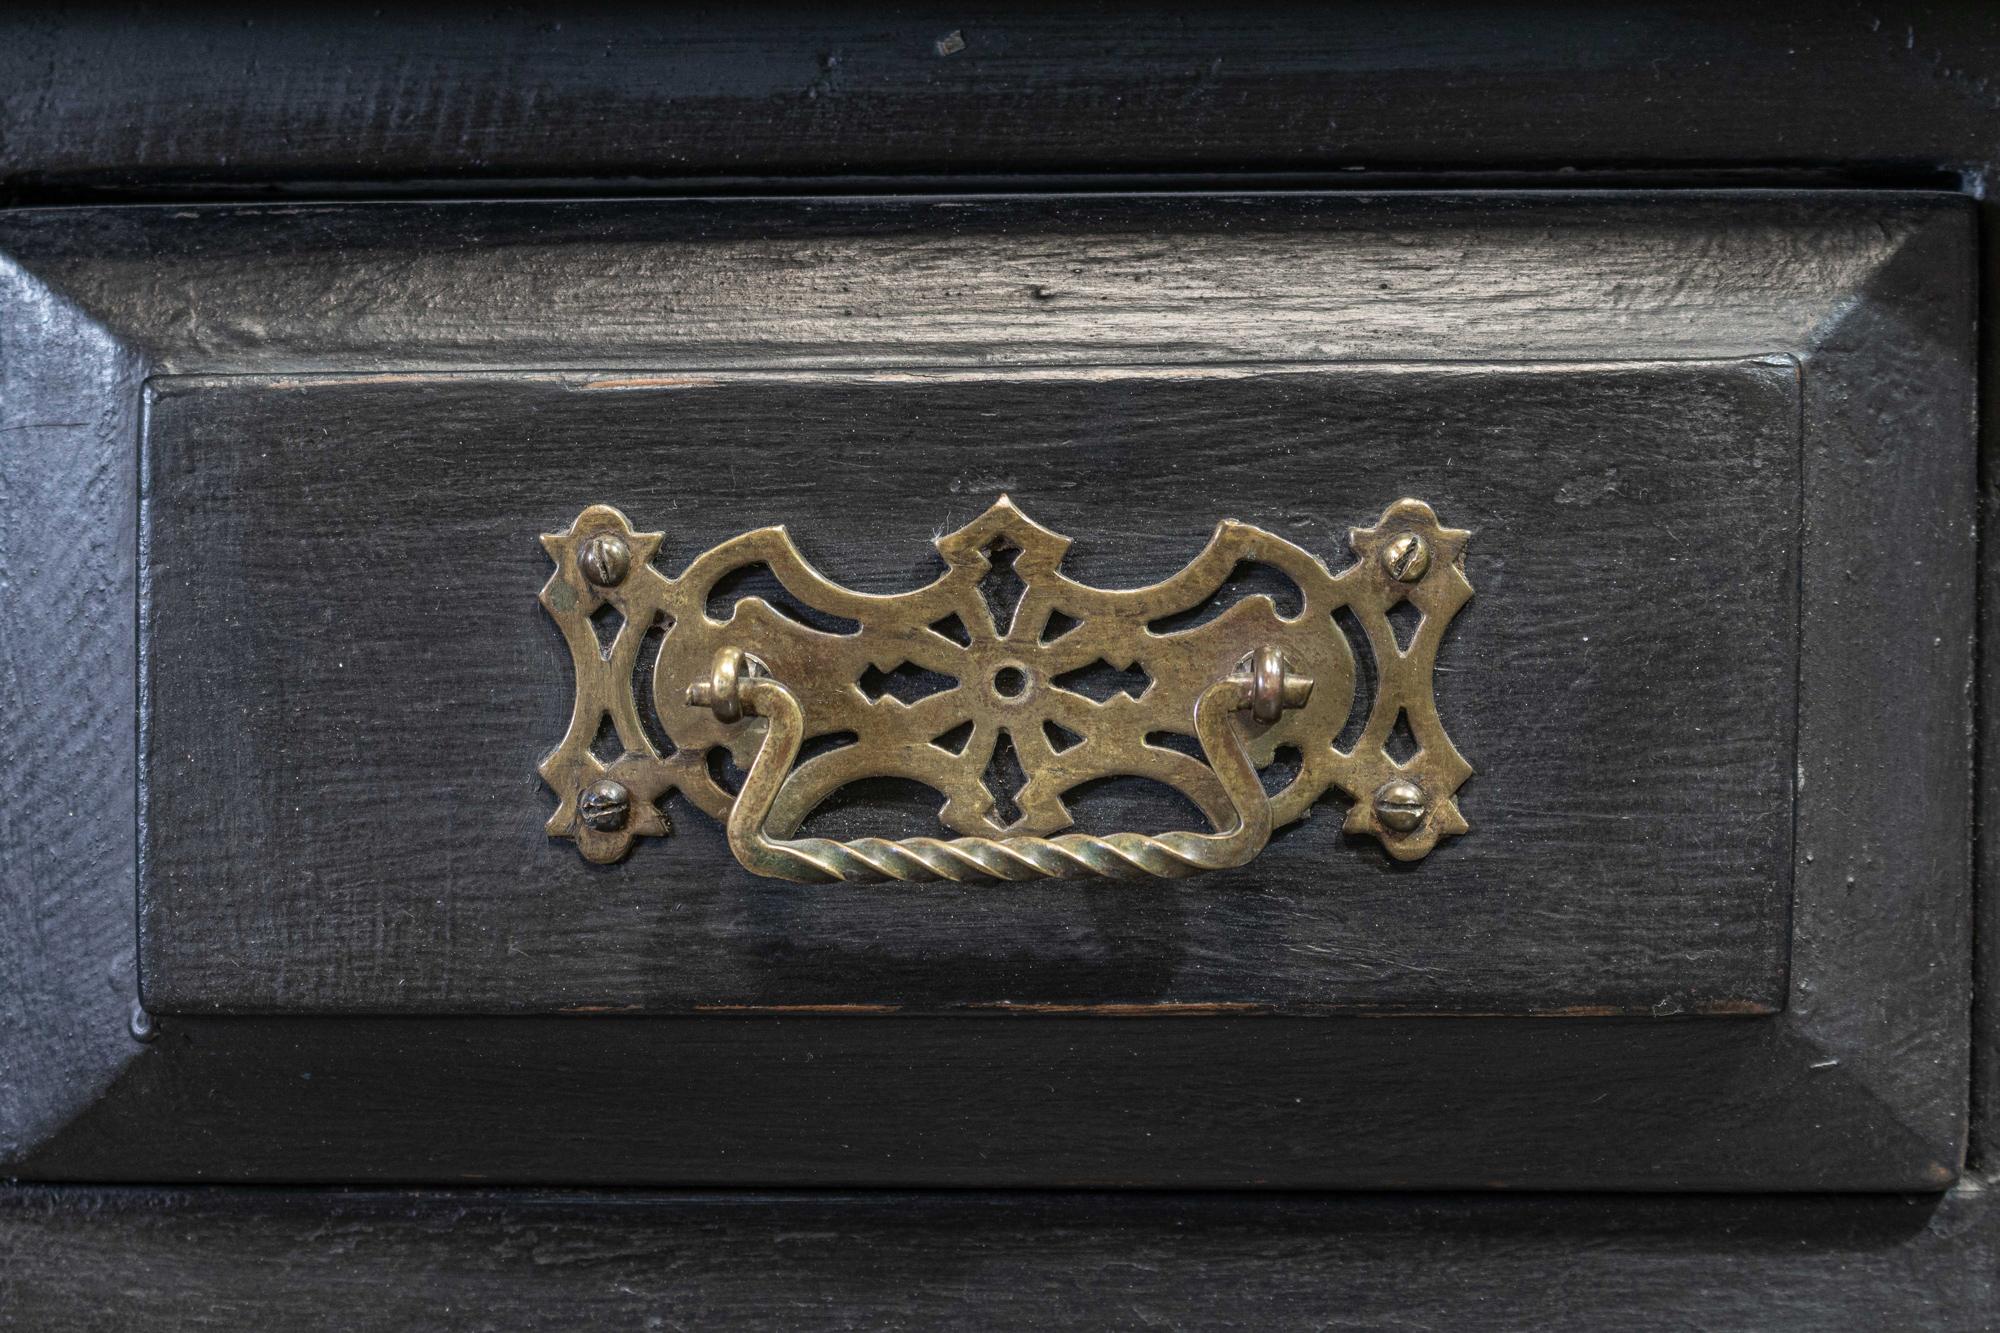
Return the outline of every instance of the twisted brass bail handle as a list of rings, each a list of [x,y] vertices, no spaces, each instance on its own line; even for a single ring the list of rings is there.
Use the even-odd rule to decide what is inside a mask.
[[[1270,807],[1249,754],[1228,715],[1243,710],[1265,724],[1309,702],[1313,680],[1286,672],[1279,649],[1267,645],[1248,655],[1234,672],[1205,689],[1195,707],[1196,735],[1231,804],[1236,824],[1224,832],[1087,835],[886,839],[863,838],[848,842],[810,837],[781,840],[768,836],[764,825],[803,742],[803,714],[795,696],[756,659],[732,647],[718,651],[709,678],[687,688],[687,703],[709,709],[723,723],[759,715],[767,720],[767,732],[729,814],[726,833],[733,854],[752,874],[801,882],[972,881],[1056,878],[1175,878],[1247,864],[1267,843],[1272,827]]]

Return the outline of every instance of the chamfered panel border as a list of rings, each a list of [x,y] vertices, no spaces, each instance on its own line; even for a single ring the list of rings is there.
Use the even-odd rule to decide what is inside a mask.
[[[1042,1184],[1086,1166],[1125,1183],[1936,1189],[1956,1171],[1964,1137],[1968,970],[1972,561],[1971,204],[1945,195],[1745,194],[781,201],[22,212],[0,220],[12,358],[0,396],[63,428],[80,454],[19,453],[80,523],[130,515],[137,374],[355,370],[387,348],[417,368],[544,365],[577,320],[613,329],[639,364],[786,365],[1006,359],[1343,357],[1362,342],[1399,356],[1730,356],[1792,353],[1806,369],[1806,611],[1792,987],[1785,1015],[1726,1024],[1563,1020],[1079,1020],[1073,1029],[955,1022],[935,1045],[904,1022],[175,1020],[148,1046],[82,1017],[61,1040],[9,1032],[5,1056],[47,1095],[7,1126],[9,1171],[41,1178],[432,1180],[486,1167],[494,1179],[586,1178],[598,1148],[576,1128],[671,1093],[686,1110],[629,1125],[627,1182]],[[105,967],[132,910],[129,844],[110,840],[85,871],[39,862],[8,910],[42,931],[53,966],[15,974],[8,1012],[52,1018],[57,970]],[[7,759],[97,758],[130,771],[134,703],[119,703],[116,637],[81,712],[22,714]],[[1021,274],[1121,261],[1129,293],[1187,279],[1167,316],[1116,318],[1118,300],[1043,300]],[[1287,305],[1229,282],[1227,255],[1249,250],[1258,273],[1303,263],[1302,288],[1391,259],[1404,284]],[[712,1097],[751,1070],[793,1114],[748,1120]],[[1055,1051],[1065,1063],[1064,1094],[1022,1106],[973,1094],[1027,1086]],[[944,327],[917,319],[942,273],[967,274],[965,316]],[[1456,1057],[1469,1120],[1454,1143],[1435,1110]],[[1026,1129],[1064,1110],[1069,1148],[1037,1157]],[[1220,1079],[1212,1100],[1162,1105],[1176,1073]],[[776,247],[807,262],[782,287],[753,281]],[[813,278],[845,272],[870,291],[863,315]],[[66,588],[63,571],[15,556],[31,593]],[[1423,289],[1447,280],[1471,299],[1424,318]],[[1574,1117],[1596,1092],[1622,1094],[1627,1115]],[[694,294],[701,263],[736,264],[737,278]],[[834,1055],[846,1079],[797,1082],[804,1066]],[[63,345],[39,336],[51,313],[83,332]],[[1031,265],[984,264],[1002,234]],[[134,587],[113,563],[101,583],[111,602]],[[1170,1121],[1172,1156],[1135,1146]],[[1145,233],[1169,226],[1188,243],[1142,249]],[[476,1106],[504,1115],[465,1134]],[[1301,1085],[1326,1114],[1299,1115]],[[1012,336],[1042,306],[1033,339]],[[980,1152],[1011,1137],[1023,1154]],[[568,351],[605,366],[602,346]]]
[[[384,1331],[412,1327],[562,1329],[695,1309],[712,1326],[1039,1329],[1061,1327],[1518,1329],[1678,1333],[1690,1327],[1778,1332],[1854,1328],[1985,1328],[2000,1297],[2000,1196],[1970,1183],[1939,1196],[1799,1196],[1770,1198],[1440,1195],[1259,1196],[1009,1192],[553,1193],[467,1189],[430,1192],[35,1187],[0,1188],[0,1243],[18,1316],[46,1333],[129,1324],[139,1312],[173,1323]]]

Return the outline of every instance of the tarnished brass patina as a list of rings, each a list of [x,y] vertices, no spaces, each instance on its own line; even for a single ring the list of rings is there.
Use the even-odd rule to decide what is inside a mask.
[[[1396,859],[1413,860],[1467,827],[1454,796],[1472,770],[1443,730],[1432,693],[1432,665],[1447,624],[1472,593],[1462,569],[1468,532],[1441,527],[1429,505],[1409,498],[1392,504],[1373,527],[1350,530],[1356,561],[1337,574],[1293,542],[1231,519],[1181,572],[1152,587],[1108,591],[1072,581],[1059,570],[1069,539],[1039,527],[1004,497],[976,521],[936,541],[946,572],[928,587],[893,595],[860,594],[831,583],[804,561],[782,527],[747,532],[697,556],[677,579],[653,567],[663,534],[637,532],[617,509],[594,505],[542,542],[557,566],[540,598],[570,644],[577,696],[568,733],[538,770],[562,802],[546,827],[600,863],[621,858],[636,838],[670,833],[664,802],[676,790],[726,826],[737,859],[758,874],[805,881],[1177,876],[1242,864],[1330,788],[1349,799],[1344,829],[1375,836]],[[945,796],[939,819],[957,838],[831,840],[795,837],[804,818],[843,785],[879,776],[915,779]],[[1119,774],[1158,780],[1189,797],[1214,832],[1075,834],[1062,795],[1085,782]],[[1302,609],[1285,618],[1268,595],[1248,596],[1184,630],[1161,624],[1205,605],[1244,562],[1274,567],[1300,590]],[[854,629],[815,629],[758,596],[741,597],[722,621],[707,613],[711,594],[727,575],[761,563],[800,604]],[[1027,781],[1010,796],[1020,815],[1002,823],[985,776],[1000,745],[1010,743]],[[647,633],[665,627],[650,684],[662,737],[642,725],[633,683]],[[1376,669],[1372,699],[1356,699],[1356,656],[1333,614],[1345,607],[1362,628]],[[1298,754],[1297,776],[1268,797],[1257,775],[1287,749]],[[718,784],[707,760],[718,747],[749,771],[738,794]],[[1094,699],[1076,680],[1092,671],[1123,672],[1127,690]],[[906,702],[881,682],[922,671],[935,690]],[[1389,613],[1406,599],[1421,615],[1403,647]],[[1417,748],[1400,761],[1387,748],[1400,718]],[[1349,750],[1333,744],[1357,708],[1367,719]],[[846,742],[794,765],[803,745],[831,734]],[[606,647],[593,622],[609,606],[622,620]],[[608,720],[619,752],[593,744]],[[989,595],[1012,556],[1005,598]],[[1193,736],[1199,758],[1171,742]]]

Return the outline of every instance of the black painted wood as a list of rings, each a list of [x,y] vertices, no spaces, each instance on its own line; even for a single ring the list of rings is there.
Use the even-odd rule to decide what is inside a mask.
[[[144,356],[151,374],[264,374],[444,370],[674,370],[1131,365],[1324,361],[1737,359],[1808,346],[1854,312],[1847,303],[1886,272],[1885,299],[1905,304],[1920,286],[1955,315],[1966,258],[1946,255],[1970,205],[1943,192],[1559,192],[1390,193],[1241,192],[560,202],[26,209],[0,216],[0,243],[31,272]]]
[[[1144,10],[1136,6],[952,11],[554,15],[525,9],[244,15],[192,6],[110,18],[86,6],[11,9],[0,53],[0,176],[12,201],[258,192],[707,190],[785,185],[853,192],[852,170],[895,171],[867,188],[937,188],[917,172],[1167,169],[1305,171],[1324,183],[1408,181],[1620,182],[1929,181],[1993,198],[1995,13],[1977,4],[1854,6],[1779,3],[1715,8],[1640,4],[1583,16],[1573,6],[1513,5],[1503,14],[1368,6]],[[1888,1201],[1354,1201],[1348,1223],[1305,1237],[1275,1224],[1240,1228],[1196,1201],[1147,1231],[1038,1216],[1004,1238],[929,1217],[885,1234],[843,1198],[792,1230],[759,1213],[744,1231],[707,1220],[636,1233],[605,1198],[575,1202],[564,1226],[487,1222],[458,1199],[388,1205],[408,1226],[322,1195],[220,1226],[195,1192],[162,1203],[87,1191],[35,1193],[56,1207],[0,1219],[0,1324],[122,1328],[149,1313],[182,1326],[462,1326],[594,1323],[1142,1323],[1339,1322],[1430,1327],[1988,1328],[1993,1321],[1991,1230],[1969,1185],[1911,1230],[1879,1224]],[[24,394],[23,369],[61,336],[87,352],[40,381],[115,382],[112,349],[67,301],[50,299],[51,322],[0,349],[0,407],[52,448],[0,453],[0,650],[15,673],[21,608],[76,599],[45,631],[90,643],[56,691],[75,711],[0,688],[0,757],[52,756],[0,802],[6,931],[0,1024],[0,1134],[28,1153],[67,1118],[125,1114],[129,1154],[175,1133],[130,1102],[131,1080],[90,1105],[106,1078],[143,1051],[123,1034],[130,989],[130,835],[117,826],[15,814],[69,806],[133,733],[117,622],[85,619],[91,595],[37,554],[118,513],[122,427],[52,429],[100,388]],[[1816,1024],[1884,1038],[1922,1068],[1945,1046],[1901,1044],[1896,1025],[1953,1010],[1934,988],[1831,1003],[1814,987]],[[1800,882],[1803,954],[1837,965],[1865,929],[1912,959],[1930,947],[1917,925],[1859,906],[1853,932],[1815,923],[1813,873]],[[1867,833],[1817,857],[1831,883],[1882,875],[1885,851]],[[1937,606],[1888,597],[1829,630],[1863,638]],[[197,322],[209,307],[167,285],[161,308]],[[1974,1030],[1978,1052],[1991,1056],[2000,1007],[1987,1002]],[[1980,1065],[1986,1124],[2000,1108],[1991,1058]],[[1858,716],[1901,717],[1894,697],[1856,699]],[[254,257],[238,249],[203,278],[209,286]],[[273,1127],[245,1112],[246,1138],[270,1139]],[[954,30],[968,45],[945,57],[935,40]],[[1742,328],[1740,308],[1702,324]],[[81,251],[101,238],[72,220]],[[1981,808],[1996,808],[1990,763]]]
[[[1842,1045],[1785,1018],[1724,1022],[1603,1019],[625,1017],[503,1018],[163,1018],[113,1086],[11,1166],[23,1178],[65,1181],[476,1184],[927,1187],[972,1182],[991,1187],[1938,1190],[1954,1177],[1963,1088],[1900,1058]]]
[[[800,1029],[774,1024],[356,1020],[167,1020],[169,1037],[133,1051],[109,1089],[55,1072],[47,1100],[67,1112],[20,1137],[9,1169],[39,1178],[593,1180],[737,1183],[1167,1183],[1936,1188],[1956,1170],[1963,1134],[1970,495],[1966,209],[1959,200],[1915,195],[1514,196],[1383,198],[1304,196],[50,211],[0,217],[0,247],[154,375],[308,376],[399,367],[406,372],[1062,367],[1344,360],[1650,361],[1792,355],[1800,364],[1805,497],[1793,958],[1782,1016],[1725,1023],[1451,1020],[1087,1024],[885,1020]],[[770,1078],[769,1108],[793,1107],[799,1070],[845,1075],[812,1091],[811,1130],[699,1094]],[[1884,626],[1930,626],[1930,648],[1882,663]],[[266,1077],[276,1052],[312,1054],[316,1079]],[[1183,1088],[1219,1079],[1193,1124],[1178,1111]],[[127,745],[135,719],[112,710],[91,734]],[[1473,1117],[1455,1137],[1434,1132],[1440,1103]],[[619,1130],[577,1130],[628,1104],[640,1117]],[[1067,1063],[1057,1094],[1032,1098],[1057,1054]],[[64,967],[101,966],[77,949]]]
[[[10,1292],[14,1325],[53,1332],[123,1326],[138,1312],[178,1329],[566,1329],[575,1327],[1377,1329],[1701,1330],[1784,1333],[1872,1327],[1956,1331],[1990,1330],[2000,1294],[2000,1222],[1991,1193],[1970,1189],[1930,1198],[1624,1199],[1351,1196],[1346,1199],[1071,1195],[593,1196],[474,1193],[438,1196],[217,1191],[17,1189],[0,1193],[0,1291]]]
[[[1785,359],[1600,368],[1439,368],[750,377],[367,377],[321,381],[155,378],[148,407],[147,873],[140,886],[142,985],[159,1012],[506,1012],[870,1005],[892,1010],[1231,1005],[1279,1011],[1748,1013],[1782,1006],[1791,857],[1800,492],[1798,366]],[[1340,798],[1238,871],[1174,883],[798,887],[738,868],[714,822],[683,800],[668,803],[677,831],[607,870],[542,832],[554,800],[534,772],[569,720],[568,652],[536,600],[548,563],[536,537],[600,500],[671,534],[661,563],[672,570],[738,531],[783,522],[828,576],[871,593],[915,588],[935,576],[929,537],[973,517],[1002,492],[1076,542],[1065,568],[1100,586],[1135,587],[1171,576],[1225,516],[1267,525],[1344,568],[1347,530],[1409,493],[1474,533],[1474,602],[1454,625],[1437,680],[1445,724],[1481,774],[1459,797],[1476,830],[1410,868],[1339,832]],[[1203,827],[1192,805],[1137,779],[1112,780],[1073,804],[1083,832]],[[822,836],[938,836],[935,804],[895,787],[807,822]]]
[[[0,626],[0,1003],[0,1157],[25,1153],[108,1088],[133,1050],[127,1030],[137,993],[133,908],[136,865],[136,623],[138,485],[134,454],[142,396],[142,363],[105,331],[26,271],[0,263]]]
[[[701,189],[703,178],[1048,172],[1582,170],[1674,166],[1772,173],[1794,167],[1938,177],[1993,158],[1988,79],[2000,47],[2000,20],[1977,4],[1686,6],[1652,3],[1587,11],[1548,2],[1506,6],[1505,12],[1427,11],[1386,3],[1312,7],[1267,0],[1226,6],[997,4],[834,8],[789,3],[741,11],[619,6],[581,14],[544,6],[374,9],[332,5],[290,15],[197,5],[138,14],[23,12],[0,45],[0,125],[8,186],[30,200],[117,191],[380,188],[399,184],[488,191],[562,181],[604,191],[652,181]]]

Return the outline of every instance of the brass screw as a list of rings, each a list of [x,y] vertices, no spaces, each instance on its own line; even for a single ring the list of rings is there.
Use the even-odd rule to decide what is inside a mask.
[[[1382,560],[1385,568],[1392,577],[1403,583],[1413,583],[1421,579],[1428,569],[1430,554],[1427,542],[1419,533],[1404,532],[1392,540],[1382,551]]]
[[[1381,786],[1373,796],[1373,810],[1379,822],[1387,828],[1399,833],[1407,833],[1417,828],[1426,815],[1425,797],[1421,788],[1408,780],[1395,779]]]
[[[622,784],[608,778],[594,783],[583,792],[577,803],[579,815],[584,823],[593,830],[611,832],[623,828],[628,820],[630,807],[630,791]]]
[[[611,533],[599,533],[588,539],[577,553],[577,564],[584,577],[595,586],[608,587],[622,582],[630,570],[631,554],[628,544],[618,535]]]

